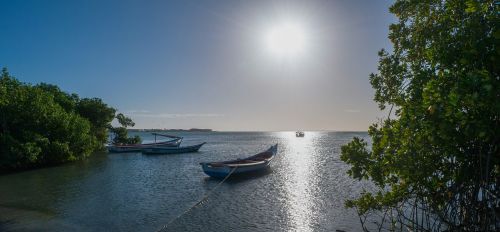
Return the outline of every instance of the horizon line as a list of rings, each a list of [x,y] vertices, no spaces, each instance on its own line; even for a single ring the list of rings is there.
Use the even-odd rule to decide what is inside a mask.
[[[128,128],[126,129],[139,130],[157,130],[174,131],[179,130],[177,131],[194,132],[294,132],[298,131],[311,132],[368,132],[368,130],[332,130],[328,129],[316,130],[218,130],[207,128],[195,128],[183,129],[179,128],[173,129],[148,128]],[[208,130],[208,129],[212,131],[195,131],[198,130]],[[190,129],[195,129],[194,131],[190,131]]]

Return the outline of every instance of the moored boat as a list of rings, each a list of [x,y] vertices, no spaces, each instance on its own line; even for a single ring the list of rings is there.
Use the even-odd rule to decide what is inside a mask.
[[[239,175],[252,173],[262,171],[268,168],[272,159],[274,158],[277,153],[278,144],[275,144],[265,151],[249,157],[248,158],[219,162],[211,162],[199,163],[202,167],[204,172],[208,175],[215,178],[224,178],[230,174],[233,175]]]
[[[205,143],[206,142],[199,144],[191,146],[177,147],[150,147],[142,149],[143,154],[175,154],[186,153],[197,152]]]
[[[143,150],[143,149],[155,147],[179,147],[182,141],[182,139],[177,139],[169,141],[155,143],[139,144],[119,144],[121,145],[114,144],[107,146],[108,151],[112,153],[136,152],[139,152]]]
[[[142,151],[142,149],[153,147],[179,147],[183,139],[182,137],[153,133],[154,136],[155,134],[155,142],[153,143],[135,144],[112,144],[107,146],[108,152],[115,153],[134,152],[138,152]],[[174,139],[166,141],[160,142],[156,142],[156,136],[161,136],[170,138],[174,138]]]

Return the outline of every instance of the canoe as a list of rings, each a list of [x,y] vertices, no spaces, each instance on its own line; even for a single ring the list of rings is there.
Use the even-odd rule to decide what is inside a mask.
[[[205,143],[205,142],[200,144],[191,146],[177,147],[151,147],[142,149],[142,153],[145,154],[175,154],[186,153],[197,152]]]
[[[265,151],[250,157],[246,158],[220,162],[216,162],[200,163],[202,167],[204,172],[208,175],[215,178],[224,178],[230,174],[235,175],[249,174],[265,170],[269,167],[271,161],[277,153],[278,144],[275,144]]]
[[[139,152],[146,148],[157,147],[179,147],[182,141],[182,138],[178,138],[172,140],[161,142],[152,143],[138,144],[114,144],[107,146],[108,151],[112,153],[134,152]]]

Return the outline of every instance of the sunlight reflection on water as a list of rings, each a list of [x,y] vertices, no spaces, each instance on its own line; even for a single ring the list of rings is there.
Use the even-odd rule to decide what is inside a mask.
[[[292,228],[294,228],[298,231],[312,231],[311,219],[312,220],[314,207],[310,192],[310,185],[313,180],[311,178],[311,168],[314,167],[315,158],[313,146],[314,139],[317,135],[316,133],[306,132],[306,137],[296,137],[294,133],[284,132],[281,135],[287,143],[285,154],[287,154],[286,164],[289,168],[289,174],[282,177],[286,178],[283,182],[287,191],[288,203],[287,201],[289,217],[292,218],[291,223],[293,223]]]
[[[34,224],[39,231],[155,231],[180,215],[202,198],[221,181],[209,178],[202,170],[198,162],[226,160],[247,157],[263,150],[275,143],[279,143],[278,154],[271,164],[270,173],[226,181],[203,203],[175,221],[166,231],[273,231],[333,231],[337,229],[347,231],[360,231],[359,220],[354,211],[344,207],[344,200],[355,196],[367,185],[346,176],[348,166],[340,160],[340,147],[356,136],[366,137],[367,133],[345,132],[305,132],[305,137],[298,138],[293,131],[283,132],[233,132],[189,133],[183,134],[185,144],[208,143],[197,153],[163,156],[146,156],[139,153],[121,154],[96,154],[88,160],[55,167],[0,176],[0,231],[31,231]],[[155,138],[147,133],[138,133],[147,141]],[[44,215],[50,212],[50,218]]]

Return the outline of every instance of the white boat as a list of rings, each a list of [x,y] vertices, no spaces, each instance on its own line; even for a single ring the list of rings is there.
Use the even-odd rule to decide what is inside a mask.
[[[296,137],[304,137],[305,135],[306,134],[302,131],[297,131],[296,133]]]
[[[137,144],[112,144],[107,146],[108,152],[113,153],[135,152],[139,152],[146,148],[157,147],[179,147],[183,139],[182,137],[153,133],[154,136],[155,134],[155,142],[153,143]],[[168,137],[169,138],[174,138],[174,139],[166,141],[158,142],[156,142],[156,136]]]

